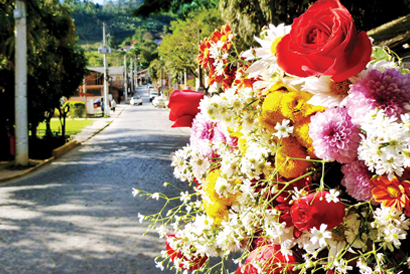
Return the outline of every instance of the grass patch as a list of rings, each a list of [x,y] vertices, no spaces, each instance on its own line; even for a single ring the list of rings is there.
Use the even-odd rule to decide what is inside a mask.
[[[69,135],[74,135],[81,131],[83,128],[94,123],[95,120],[86,119],[81,119],[76,120],[70,119],[66,119],[66,134]],[[58,119],[52,119],[51,122],[51,129],[53,133],[61,133],[61,127],[60,120]],[[38,131],[38,136],[44,136],[46,131],[46,123],[44,122],[40,123],[37,129]]]

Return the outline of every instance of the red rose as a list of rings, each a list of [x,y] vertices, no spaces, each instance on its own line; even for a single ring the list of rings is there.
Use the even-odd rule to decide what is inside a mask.
[[[293,223],[296,228],[301,231],[309,231],[315,226],[318,230],[322,223],[327,224],[327,230],[331,229],[342,223],[345,215],[345,208],[342,202],[339,199],[339,202],[335,202],[331,201],[330,204],[325,198],[329,191],[320,191],[316,193],[312,193],[307,196],[303,197],[296,201],[292,206],[290,211]]]
[[[205,256],[195,256],[190,259],[186,258],[180,251],[176,250],[175,250],[170,246],[169,242],[172,238],[176,238],[175,232],[166,236],[166,250],[168,255],[170,259],[174,262],[175,258],[181,259],[180,260],[179,268],[190,271],[195,270],[199,268],[205,263],[208,258],[205,254]],[[189,268],[186,268],[183,263],[185,262],[188,261],[189,263]]]
[[[244,270],[242,273],[242,267],[239,267],[236,272],[236,274],[259,274],[258,269],[253,266],[253,264],[257,264],[261,266],[264,273],[274,274],[285,273],[297,273],[297,271],[292,271],[293,266],[295,265],[296,261],[295,257],[293,255],[289,255],[287,259],[280,251],[281,247],[282,246],[270,244],[254,250],[250,253],[244,264]],[[285,267],[287,271],[283,271]]]
[[[200,111],[198,108],[200,100],[204,97],[204,94],[200,93],[196,91],[186,90],[176,90],[170,95],[169,102],[168,106],[171,110],[169,115],[169,119],[175,123],[171,127],[191,127],[192,121],[196,115]]]
[[[276,50],[277,63],[287,73],[301,77],[327,75],[332,76],[332,80],[339,82],[344,80],[357,74],[365,68],[370,59],[372,51],[371,42],[367,35],[364,31],[357,33],[351,16],[347,9],[337,0],[320,0],[310,6],[308,10],[293,22],[291,31],[278,43]]]

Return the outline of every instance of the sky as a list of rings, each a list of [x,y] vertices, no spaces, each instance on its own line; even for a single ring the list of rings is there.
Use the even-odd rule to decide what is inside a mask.
[[[103,5],[104,1],[105,0],[92,0],[92,2],[97,3],[101,5]]]

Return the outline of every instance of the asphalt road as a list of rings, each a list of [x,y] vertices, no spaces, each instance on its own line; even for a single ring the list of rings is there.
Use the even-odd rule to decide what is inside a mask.
[[[153,260],[164,247],[163,239],[159,239],[157,233],[149,233],[143,237],[147,223],[138,223],[138,211],[145,215],[156,212],[163,207],[160,201],[132,197],[132,187],[153,192],[160,191],[172,196],[179,193],[163,186],[164,181],[172,182],[183,189],[189,189],[186,185],[174,179],[172,174],[171,157],[173,152],[187,143],[189,136],[189,128],[171,128],[167,109],[155,109],[148,100],[147,89],[139,89],[145,103],[141,106],[129,106],[104,130],[80,146],[44,167],[20,179],[0,185],[0,273],[32,274],[55,273],[96,273],[100,274],[129,273],[175,273],[171,271],[160,271],[155,265]]]

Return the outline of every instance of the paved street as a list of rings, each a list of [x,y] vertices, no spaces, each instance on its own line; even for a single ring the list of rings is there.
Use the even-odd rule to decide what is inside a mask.
[[[157,233],[150,233],[142,238],[147,223],[139,223],[137,213],[147,214],[157,212],[162,206],[161,202],[132,197],[132,188],[144,189],[151,192],[165,192],[172,196],[178,193],[162,186],[164,181],[173,182],[183,189],[187,189],[186,185],[173,179],[170,161],[172,152],[186,144],[189,136],[189,128],[171,128],[167,109],[155,109],[148,100],[147,89],[139,89],[145,103],[141,106],[129,106],[103,131],[57,160],[22,178],[0,185],[0,273],[32,274],[55,273],[96,273],[100,274],[129,273],[160,273],[153,261],[155,257],[164,246],[163,239],[158,239]]]

